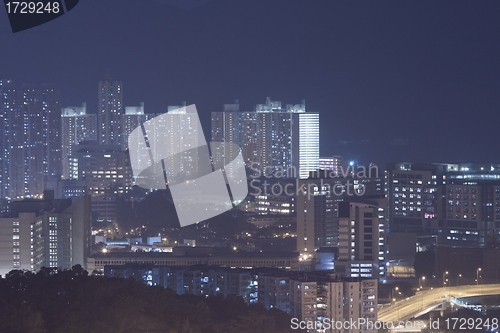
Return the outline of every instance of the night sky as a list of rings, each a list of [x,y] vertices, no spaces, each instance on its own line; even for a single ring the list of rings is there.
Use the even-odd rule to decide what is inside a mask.
[[[146,113],[165,112],[168,105],[178,105],[182,100],[197,106],[206,134],[210,136],[210,112],[222,110],[223,104],[239,99],[240,109],[251,111],[268,96],[285,104],[296,104],[305,98],[307,110],[320,112],[321,156],[341,154],[365,164],[373,161],[379,164],[395,161],[431,162],[500,161],[497,155],[500,136],[500,1],[356,1],[308,0],[81,0],[77,7],[62,17],[39,27],[15,34],[11,32],[5,9],[0,9],[0,77],[13,79],[17,84],[51,82],[62,92],[63,106],[78,105],[87,101],[89,112],[95,113],[97,106],[97,81],[110,76],[123,81],[124,101],[127,107],[144,101]]]

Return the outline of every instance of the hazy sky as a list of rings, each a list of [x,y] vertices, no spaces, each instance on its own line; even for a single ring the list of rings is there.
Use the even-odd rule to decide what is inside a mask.
[[[376,1],[288,0],[82,0],[71,12],[47,24],[16,34],[11,33],[5,10],[0,9],[0,77],[13,79],[16,83],[33,83],[52,82],[62,92],[63,107],[87,102],[90,113],[97,109],[97,81],[109,75],[123,81],[125,105],[135,105],[144,100],[147,112],[163,112],[168,105],[177,105],[182,101],[196,104],[207,136],[210,130],[210,112],[221,110],[223,104],[239,99],[242,110],[251,110],[268,96],[285,104],[296,104],[305,98],[307,110],[320,112],[321,155],[344,154],[363,163],[409,160],[417,162],[500,161],[497,150],[500,139],[498,125],[500,118],[500,1]],[[397,146],[388,144],[394,139],[408,139],[409,145]],[[338,141],[357,141],[343,147]]]

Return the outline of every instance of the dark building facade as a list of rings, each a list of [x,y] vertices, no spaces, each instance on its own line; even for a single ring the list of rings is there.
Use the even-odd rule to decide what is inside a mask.
[[[435,273],[438,279],[445,277],[443,283],[447,281],[446,285],[451,286],[467,284],[472,285],[477,284],[498,283],[500,280],[500,249],[488,247],[486,248],[457,248],[442,246],[437,246],[435,253]]]
[[[121,120],[124,108],[123,103],[123,85],[121,81],[109,80],[104,81],[99,81],[98,86],[98,140],[99,144],[108,145],[121,145]]]
[[[70,171],[71,179],[85,181],[88,192],[92,197],[92,210],[96,220],[102,222],[114,222],[116,218],[116,197],[127,192],[130,188],[131,184],[131,177],[130,164],[127,152],[122,150],[119,145],[99,145],[94,142],[83,142],[73,147],[73,153],[70,159]]]

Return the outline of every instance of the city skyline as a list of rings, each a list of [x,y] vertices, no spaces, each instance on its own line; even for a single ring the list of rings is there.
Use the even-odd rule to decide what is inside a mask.
[[[488,1],[477,4],[459,1],[404,3],[392,1],[383,4],[365,3],[359,6],[328,1],[303,2],[271,1],[253,1],[238,5],[225,0],[213,0],[186,10],[153,1],[138,2],[131,0],[120,2],[118,9],[105,2],[97,4],[82,3],[62,18],[25,32],[2,36],[6,51],[0,58],[7,65],[0,75],[18,82],[53,82],[58,90],[63,90],[62,105],[79,105],[86,101],[92,114],[98,106],[95,96],[95,83],[109,74],[124,83],[124,103],[132,106],[144,101],[147,113],[164,112],[166,105],[175,105],[181,101],[196,105],[201,110],[200,119],[205,132],[209,131],[210,113],[221,110],[221,105],[239,99],[242,109],[248,110],[265,95],[284,101],[307,101],[309,110],[322,114],[321,132],[322,156],[351,154],[346,158],[381,164],[387,161],[407,160],[424,163],[436,161],[441,162],[492,161],[495,156],[486,143],[500,140],[493,122],[499,103],[499,52],[499,3]],[[0,30],[9,30],[6,19],[0,23]],[[296,18],[290,24],[284,17]]]
[[[273,101],[268,96],[265,104],[256,104],[254,111],[247,112],[240,110],[238,100],[233,104],[225,104],[223,112],[212,112],[211,123],[211,142],[228,142],[236,144],[243,150],[243,156],[246,166],[255,172],[269,176],[278,172],[284,172],[288,178],[308,178],[309,172],[318,170],[319,160],[319,114],[315,112],[307,112],[304,99],[300,104],[287,104],[285,108],[280,101]],[[229,161],[232,157],[221,156]]]
[[[484,157],[479,159],[466,156],[460,151],[447,151],[450,158],[440,158],[433,160],[426,158],[422,158],[416,140],[405,138],[394,138],[386,140],[376,137],[369,139],[340,140],[332,142],[323,132],[332,132],[320,130],[320,158],[330,158],[338,156],[350,162],[368,165],[372,163],[382,166],[388,163],[403,161],[413,163],[471,163],[495,162],[499,159]],[[122,134],[128,134],[134,126],[152,117],[166,112],[170,109],[179,106],[164,105],[162,112],[155,113],[143,102],[137,102],[138,106],[133,106],[124,102],[120,102],[122,111],[119,118],[120,122],[129,123],[123,128],[116,128],[119,134],[117,141],[122,147],[126,147],[126,138]],[[67,106],[59,102],[60,96],[57,102],[61,104],[62,113],[68,109],[66,117],[78,117],[77,113],[83,108],[85,115],[92,117],[98,115],[98,110],[89,110],[86,106],[89,102],[80,102],[81,106]],[[22,90],[24,86],[40,87],[54,87],[63,97],[65,91],[57,90],[57,85],[50,83],[39,83],[34,85],[15,81],[4,77],[4,82],[11,82]],[[256,112],[257,106],[255,102],[262,101],[262,97],[258,100],[253,102],[253,107],[237,111],[242,114],[246,112]],[[210,121],[201,122],[205,133],[210,133]],[[225,106],[233,104],[221,103],[220,108],[212,113],[223,113]],[[391,154],[373,154],[373,149],[377,151],[391,150]],[[325,127],[324,122],[319,122],[320,129]],[[311,111],[320,115],[324,113],[320,111]],[[95,133],[88,139],[93,140]],[[333,146],[334,151],[326,146]],[[210,136],[206,134],[208,141]],[[101,80],[96,82],[106,82]],[[76,114],[69,115],[72,112]]]
[[[374,163],[382,168],[387,163],[398,163],[402,161],[410,163],[422,164],[431,163],[495,163],[498,159],[485,157],[481,159],[465,156],[461,151],[449,152],[453,157],[447,159],[441,158],[433,160],[425,158],[419,158],[419,149],[415,140],[396,138],[389,140],[382,140],[378,138],[358,140],[341,140],[333,142],[322,133],[331,131],[320,131],[320,159],[324,160],[338,157],[343,159],[344,163],[348,163],[344,167],[349,167],[349,162],[358,165],[367,165]],[[3,78],[4,87],[14,86],[20,91],[27,88],[40,90],[49,89],[59,94],[55,100],[61,110],[62,133],[53,133],[62,139],[62,152],[72,150],[67,148],[69,143],[75,141],[63,136],[64,133],[79,136],[83,135],[88,140],[95,140],[94,136],[98,136],[99,128],[89,135],[82,132],[74,133],[67,132],[65,121],[70,123],[75,122],[76,126],[84,128],[89,120],[82,120],[98,116],[98,110],[89,110],[86,101],[78,103],[82,106],[66,105],[60,102],[65,91],[57,90],[57,85],[46,83],[28,84],[24,82],[17,82],[9,78]],[[165,105],[162,112],[155,113],[143,102],[139,102],[134,106],[123,101],[124,96],[119,96],[120,102],[120,108],[116,113],[119,124],[114,131],[119,133],[116,140],[121,147],[126,148],[126,136],[139,124],[150,118],[167,112],[171,109],[180,106]],[[226,108],[232,105],[238,105],[238,113],[242,114],[250,112],[256,113],[259,106],[266,104],[254,104],[263,100],[262,96],[259,100],[253,102],[252,106],[247,109],[240,110],[239,100],[234,104],[222,103],[219,109],[211,112],[218,114],[227,112]],[[202,123],[207,141],[211,141],[210,132],[210,121]],[[390,150],[392,157],[388,159],[386,155],[373,154],[373,149]],[[332,145],[336,147],[333,153],[326,145]],[[99,84],[109,82],[103,79],[95,82]],[[314,111],[308,112],[321,115],[325,112]],[[325,127],[324,122],[319,122],[320,129]],[[63,176],[65,176],[64,171],[65,160],[63,163]],[[111,81],[117,82],[122,86],[122,81]],[[91,124],[95,124],[95,120],[90,120]],[[124,127],[120,126],[123,121]]]
[[[334,0],[131,0],[109,1],[48,1],[36,2],[5,2],[5,20],[1,20],[0,87],[0,332],[90,331],[269,332],[371,333],[395,331],[384,327],[447,323],[463,319],[496,332],[500,315],[500,159],[495,148],[500,139],[497,123],[500,103],[500,2],[493,0],[348,1]]]

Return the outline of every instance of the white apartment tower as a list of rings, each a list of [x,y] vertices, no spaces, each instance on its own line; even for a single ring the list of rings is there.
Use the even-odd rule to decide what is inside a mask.
[[[236,143],[243,151],[243,155],[246,165],[251,168],[253,173],[271,175],[281,171],[285,171],[286,176],[293,178],[308,178],[309,172],[318,170],[319,156],[319,113],[305,112],[305,101],[296,105],[287,105],[284,109],[280,102],[267,98],[266,104],[257,104],[254,112],[240,112],[238,100],[233,104],[225,104],[223,112],[212,112],[212,142],[229,142]]]
[[[368,322],[374,322],[377,318],[377,281],[373,279],[346,279],[342,280],[334,279],[311,279],[313,280],[290,279],[290,314],[298,320],[313,323],[317,327],[307,332],[328,333],[364,333],[377,331]],[[343,326],[347,323],[356,323],[349,327]],[[324,326],[317,325],[320,321]]]
[[[129,106],[125,107],[125,114],[122,115],[121,120],[121,147],[128,147],[128,137],[132,131],[146,121],[154,117],[154,114],[145,114],[144,109],[144,102],[141,102],[139,106]]]
[[[209,156],[200,156],[204,150],[198,148],[201,142],[204,142],[204,135],[200,126],[197,113],[188,112],[185,102],[180,106],[168,106],[168,113],[162,117],[169,120],[164,124],[166,131],[162,131],[158,128],[161,135],[159,139],[153,138],[154,141],[163,140],[168,144],[167,153],[168,158],[164,158],[165,171],[168,183],[173,185],[173,178],[176,182],[194,179],[210,172]],[[155,145],[155,149],[159,149],[159,145]],[[200,170],[204,165],[206,170]]]

